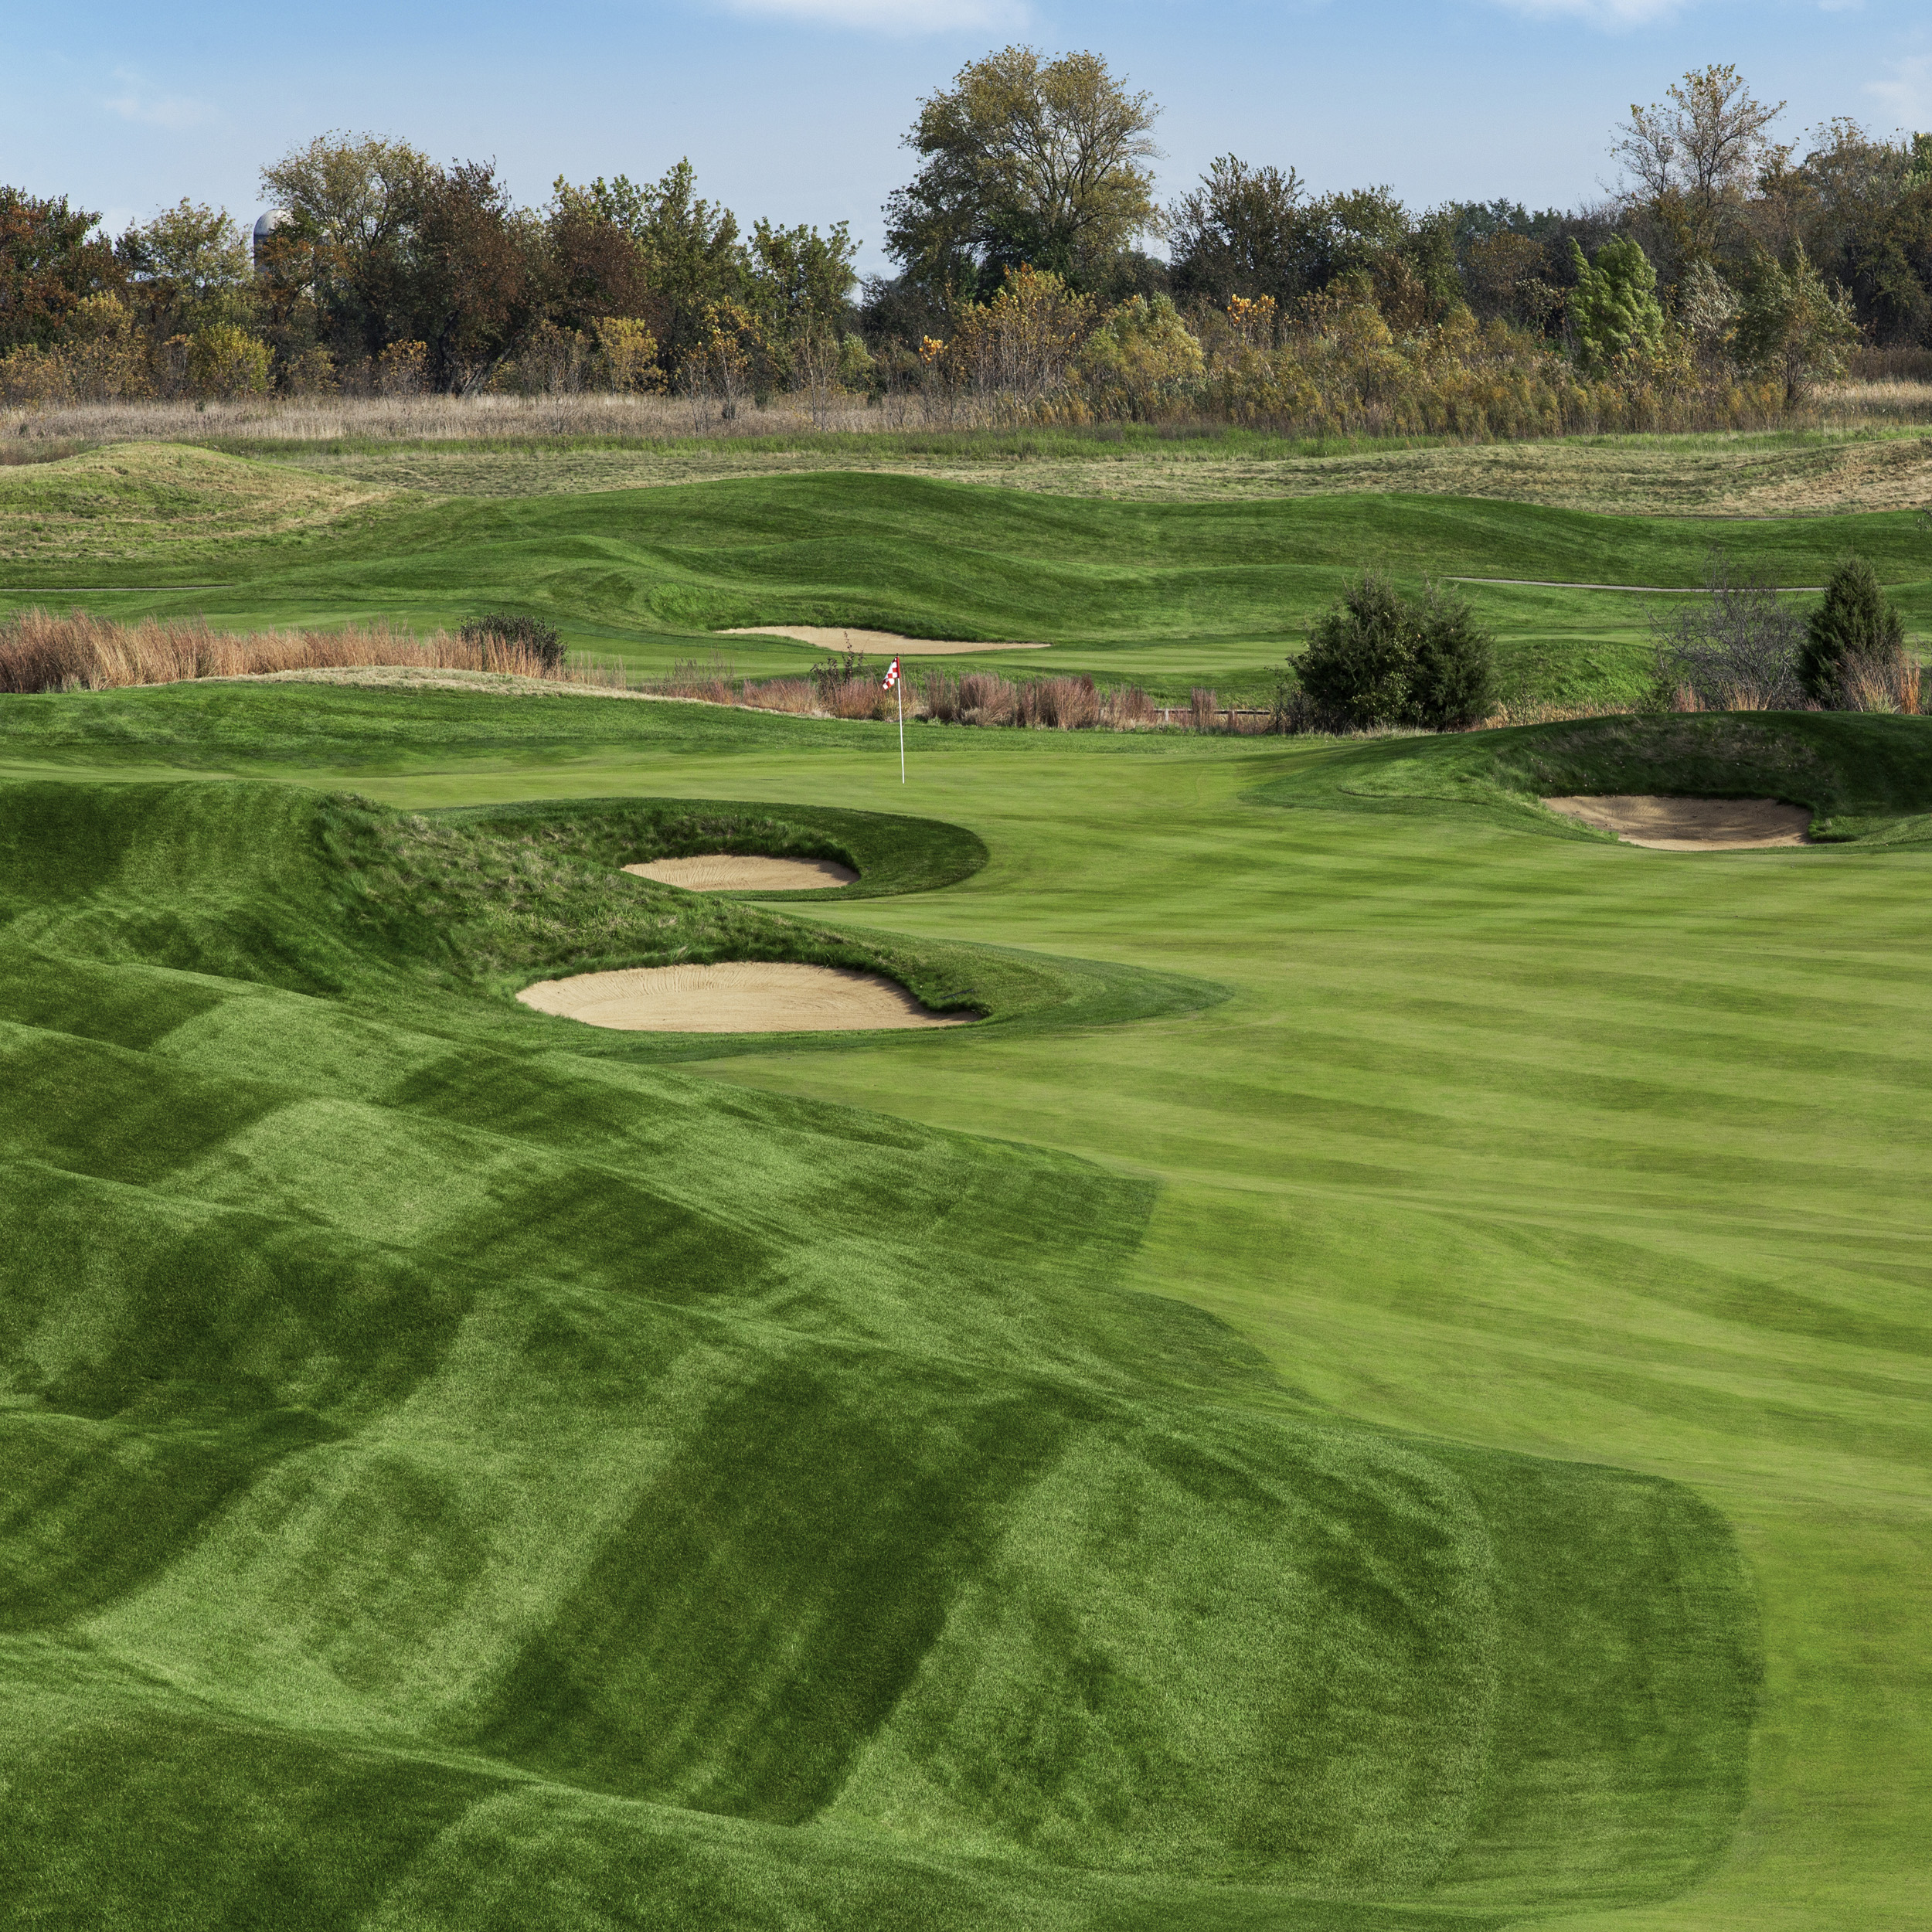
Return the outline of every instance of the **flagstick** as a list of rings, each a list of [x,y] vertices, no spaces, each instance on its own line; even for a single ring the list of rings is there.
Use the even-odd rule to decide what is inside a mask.
[[[903,730],[903,679],[894,685],[898,700],[900,746],[902,769],[902,786],[906,783]]]

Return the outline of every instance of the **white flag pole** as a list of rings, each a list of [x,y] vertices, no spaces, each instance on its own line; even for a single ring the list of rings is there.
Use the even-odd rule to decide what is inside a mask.
[[[901,757],[902,774],[902,787],[906,783],[903,729],[903,677],[894,685],[898,702],[900,748]]]

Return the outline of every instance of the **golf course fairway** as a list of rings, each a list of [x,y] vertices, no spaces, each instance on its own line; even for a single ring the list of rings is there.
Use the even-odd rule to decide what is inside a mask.
[[[666,704],[214,684],[0,700],[0,1922],[43,1927],[665,1928],[1434,1932],[1546,1923],[1592,1932],[1886,1932],[1925,1926],[1932,1783],[1932,1211],[1924,1182],[1932,1069],[1932,724],[1900,717],[1638,722],[1373,743],[913,728],[903,787],[892,728]],[[517,987],[567,974],[726,957],[881,972],[972,1025],[789,1039],[608,1032],[519,1006]],[[1708,855],[1638,850],[1539,808],[1550,792],[1713,791],[1803,803],[1821,843]],[[769,899],[684,893],[620,870],[668,852],[764,849],[855,869],[856,886]]]

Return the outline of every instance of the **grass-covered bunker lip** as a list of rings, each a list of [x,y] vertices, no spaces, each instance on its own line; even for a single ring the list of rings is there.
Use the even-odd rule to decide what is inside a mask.
[[[890,1037],[928,1043],[983,1031],[1034,1033],[1196,1011],[1226,996],[1207,981],[1041,954],[812,924],[730,894],[688,892],[627,875],[613,862],[685,841],[712,847],[733,838],[856,860],[862,879],[827,899],[953,883],[984,862],[985,846],[956,826],[829,809],[646,798],[406,814],[355,796],[273,784],[193,780],[124,784],[43,781],[0,785],[0,901],[8,948],[213,975],[341,1002],[382,1022],[401,1022],[495,1051],[654,1060],[713,1057],[770,1046],[826,1048],[887,1037],[850,1033],[618,1034],[530,1011],[515,995],[535,981],[597,971],[730,961],[789,962],[877,974],[902,986],[931,1012],[974,1015],[979,1025]]]
[[[586,858],[617,868],[637,862],[715,852],[828,860],[848,866],[859,875],[850,885],[787,892],[786,903],[862,899],[938,889],[965,879],[985,866],[990,855],[983,842],[969,830],[944,821],[910,815],[757,801],[598,798],[454,808],[429,815],[439,823],[474,825],[509,835],[539,823],[554,842]],[[750,891],[713,895],[756,900],[760,893]]]
[[[1733,713],[1613,716],[1424,738],[1386,739],[1338,749],[1250,791],[1251,802],[1280,807],[1471,816],[1551,838],[1610,842],[1614,835],[1558,816],[1540,802],[1549,795],[1641,794],[1777,801],[1809,811],[1813,845],[1919,845],[1932,843],[1932,718],[1838,713]]]
[[[972,1015],[975,1032],[1040,1032],[1196,1011],[1226,997],[1224,988],[1194,978],[997,947],[818,926],[787,916],[794,901],[854,900],[936,889],[972,876],[989,856],[976,835],[943,821],[833,808],[741,801],[607,798],[464,808],[398,818],[372,828],[386,856],[363,862],[376,896],[396,909],[406,895],[422,895],[422,911],[464,934],[473,964],[472,985],[507,1002],[534,981],[641,967],[760,961],[815,965],[879,975],[902,986],[932,1014]],[[787,913],[756,904],[757,893],[689,893],[624,873],[633,860],[719,850],[836,859],[860,874],[851,886],[787,893]],[[784,1043],[826,1047],[943,1037],[918,1029],[896,1035],[605,1032],[519,1007],[517,1018],[551,1035],[567,1029],[570,1050],[654,1059],[714,1056]]]

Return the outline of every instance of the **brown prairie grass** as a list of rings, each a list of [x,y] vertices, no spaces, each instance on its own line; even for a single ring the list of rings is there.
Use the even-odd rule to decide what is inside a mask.
[[[1900,651],[1886,654],[1849,656],[1844,662],[1838,676],[1838,693],[1842,709],[1864,712],[1917,716],[1920,709],[1920,669],[1918,665]]]
[[[608,668],[583,665],[556,667],[522,645],[485,632],[466,640],[439,631],[425,638],[379,625],[349,627],[337,631],[287,631],[233,633],[215,631],[203,620],[145,620],[127,624],[77,611],[63,616],[32,608],[0,622],[0,693],[19,694],[102,689],[301,671],[380,666],[502,673],[560,681],[609,685],[617,678]]]

